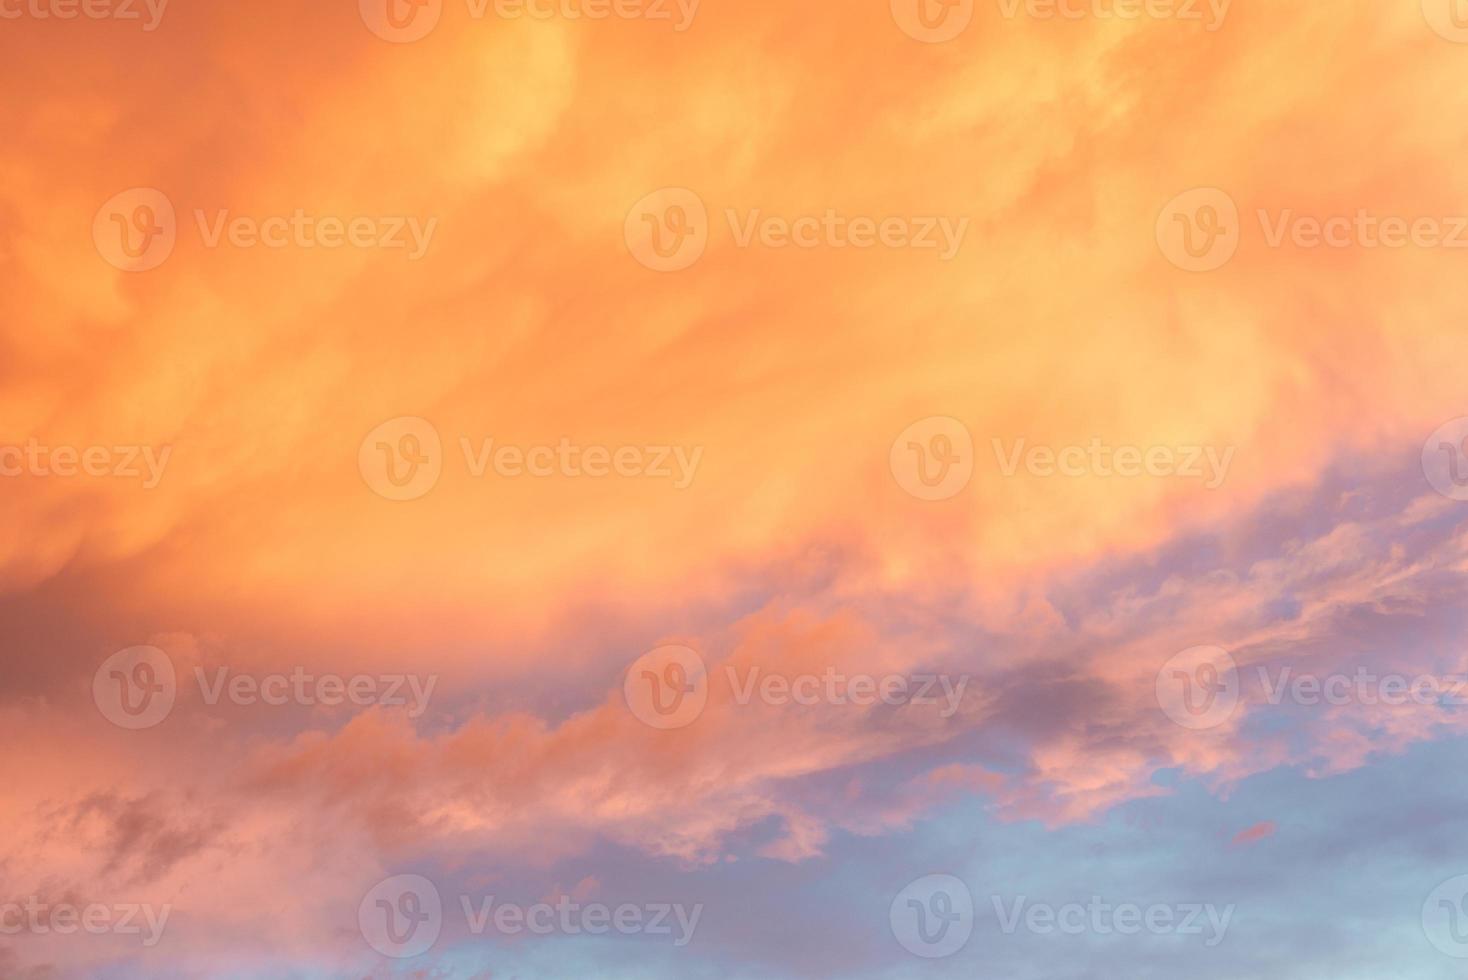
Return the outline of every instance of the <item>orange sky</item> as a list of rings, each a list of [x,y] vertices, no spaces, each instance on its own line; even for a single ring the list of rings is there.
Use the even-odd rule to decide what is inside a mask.
[[[1440,36],[1417,2],[1232,3],[1217,30],[1180,20],[1042,19],[975,3],[969,27],[943,44],[913,39],[886,5],[702,1],[684,31],[673,20],[482,17],[444,0],[437,27],[408,44],[373,35],[374,6],[169,3],[151,31],[130,20],[42,18],[13,1],[0,34],[0,446],[137,449],[140,476],[28,472],[0,478],[0,603],[9,634],[0,721],[29,748],[8,758],[0,860],[10,891],[130,888],[195,904],[181,963],[248,941],[252,897],[301,889],[313,902],[356,901],[354,867],[425,855],[461,867],[483,852],[508,862],[548,825],[560,833],[531,864],[585,856],[603,843],[694,865],[741,854],[740,835],[767,818],[785,821],[777,840],[744,850],[791,864],[819,856],[834,833],[893,834],[957,786],[991,795],[1002,818],[1062,826],[1153,793],[1158,757],[1221,784],[1298,758],[1282,742],[1200,743],[1154,716],[1150,678],[1168,655],[1201,641],[1248,647],[1327,637],[1335,604],[1428,601],[1440,587],[1428,568],[1462,570],[1461,537],[1413,538],[1449,509],[1424,483],[1398,514],[1336,515],[1322,528],[1294,503],[1350,474],[1414,473],[1424,437],[1462,411],[1461,250],[1271,245],[1268,229],[1281,215],[1434,218],[1450,228],[1468,200],[1462,157],[1466,48]],[[899,797],[811,788],[823,776],[949,743],[1003,715],[988,681],[952,722],[914,715],[741,712],[723,691],[676,751],[624,712],[620,672],[660,642],[688,643],[713,662],[913,672],[951,655],[963,634],[1007,637],[966,668],[1023,672],[1060,657],[1088,678],[1130,691],[1101,713],[1136,739],[1102,744],[1077,728],[1020,753],[1028,769],[994,777],[990,760],[934,749]],[[212,711],[190,692],[164,727],[118,738],[86,699],[98,663],[138,643],[163,648],[180,668],[441,674],[435,713]],[[1003,475],[1002,454],[1024,446],[1207,447],[1228,458],[1217,487],[1180,477]],[[893,468],[900,434],[934,416],[958,420],[972,440],[970,481],[946,500],[917,500]],[[740,241],[748,221],[826,216],[963,230],[955,249]],[[1218,189],[1238,208],[1237,252],[1217,269],[1187,272],[1159,233],[1171,201],[1194,188]],[[474,475],[489,439],[526,451],[566,444],[666,458],[668,476]],[[401,231],[402,248],[248,243],[210,229],[299,213]],[[703,253],[676,272],[648,267],[639,203],[668,187],[694,194]],[[400,418],[424,419],[439,440],[432,489],[415,500],[387,500],[372,463],[379,439],[400,449]],[[147,271],[129,271],[107,236],[143,202],[172,207],[173,251]],[[1158,596],[1087,579],[1116,563],[1173,563],[1184,622],[1153,620]],[[129,878],[96,854],[127,849],[97,798],[134,801],[161,857]],[[1214,532],[1219,563],[1245,562],[1248,580],[1217,582],[1175,550]],[[33,943],[0,964],[84,970],[98,955]],[[1247,623],[1246,610],[1288,594],[1306,604],[1296,629]],[[1318,734],[1329,772],[1359,764],[1367,746],[1338,732]],[[1396,749],[1432,736],[1432,727],[1403,716],[1375,730]],[[1278,554],[1253,564],[1262,512],[1279,504]],[[302,918],[281,948],[320,954],[319,920]],[[312,885],[285,869],[322,843]],[[83,829],[59,835],[44,815],[61,808]],[[1055,593],[1086,595],[1079,617]]]

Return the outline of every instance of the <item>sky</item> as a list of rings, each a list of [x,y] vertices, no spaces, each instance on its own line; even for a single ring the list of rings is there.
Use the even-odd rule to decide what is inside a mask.
[[[1468,780],[1468,410],[1459,369],[1467,244],[1468,9],[1458,0],[857,0],[813,5],[751,0],[258,0],[0,0],[0,733],[0,976],[39,980],[663,978],[1448,980],[1468,958]]]

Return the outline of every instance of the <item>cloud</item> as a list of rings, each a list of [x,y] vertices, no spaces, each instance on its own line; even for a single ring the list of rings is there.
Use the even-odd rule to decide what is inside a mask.
[[[1274,836],[1277,827],[1274,821],[1264,821],[1242,830],[1234,836],[1232,843],[1235,847],[1249,845]]]
[[[1464,728],[1450,705],[1363,699],[1307,704],[1290,683],[1369,671],[1412,679],[1463,674],[1464,514],[1423,482],[1417,458],[1425,434],[1462,412],[1457,254],[1446,250],[1270,247],[1258,214],[1450,216],[1468,188],[1453,127],[1465,104],[1461,52],[1427,28],[1416,3],[1284,8],[1235,4],[1218,32],[1169,21],[1057,23],[978,10],[974,28],[944,46],[913,43],[884,9],[707,3],[686,33],[646,23],[468,17],[460,4],[419,44],[388,44],[367,30],[354,6],[265,3],[173,6],[152,35],[85,18],[8,21],[6,140],[0,152],[0,447],[171,451],[156,488],[128,476],[0,475],[0,730],[17,749],[0,760],[0,868],[22,889],[178,903],[173,941],[162,952],[30,942],[0,948],[0,973],[204,975],[227,953],[261,958],[269,971],[391,975],[363,953],[351,912],[373,878],[404,867],[608,891],[648,866],[696,883],[730,869],[775,884],[833,869],[852,843],[913,842],[937,815],[968,805],[994,828],[1071,832],[1194,789],[1222,808],[1252,779],[1286,771],[1323,781],[1378,768]],[[225,666],[235,673],[415,673],[440,679],[429,713],[205,703],[192,673]],[[494,445],[668,446],[702,454],[689,487],[648,479],[474,476],[466,450]],[[951,262],[916,250],[740,246],[731,224],[827,215],[967,220],[967,234]],[[376,248],[210,246],[199,222],[296,215],[436,221],[421,258]],[[166,648],[182,678],[174,713],[149,732],[116,730],[90,700],[91,673],[112,652],[146,641]],[[1002,471],[1005,446],[1061,451],[1097,442],[1139,451],[1193,447],[1232,454],[1221,486],[1180,478]],[[668,733],[645,726],[623,704],[622,672],[663,641],[694,645],[712,669],[708,706],[694,725]],[[1225,191],[1245,220],[1236,257],[1208,275],[1170,266],[1154,232],[1167,200],[1197,186]],[[828,673],[968,680],[956,704],[739,703],[742,683]],[[132,274],[108,264],[90,235],[101,204],[128,187],[157,187],[177,209],[178,245],[163,266]],[[659,187],[688,187],[707,205],[709,247],[681,274],[644,269],[623,236],[632,204]],[[1225,648],[1237,664],[1240,706],[1212,730],[1179,727],[1158,706],[1156,675],[1171,656],[1201,643]],[[958,418],[975,442],[973,479],[949,501],[915,500],[891,471],[892,440],[919,419]],[[442,441],[441,478],[422,501],[383,500],[358,468],[363,437],[401,415],[429,419]]]

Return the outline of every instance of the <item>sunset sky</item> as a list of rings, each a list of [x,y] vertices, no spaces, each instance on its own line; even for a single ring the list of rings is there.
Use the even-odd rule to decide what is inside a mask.
[[[843,0],[811,5],[749,0],[0,0],[0,734],[0,978],[389,980],[854,978],[1450,980],[1468,961],[1468,648],[1468,327],[1468,2],[1448,0]]]

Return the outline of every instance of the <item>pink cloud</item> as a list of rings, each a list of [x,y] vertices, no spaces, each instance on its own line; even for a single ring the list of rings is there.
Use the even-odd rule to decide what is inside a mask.
[[[1235,835],[1231,843],[1235,846],[1246,846],[1273,836],[1277,829],[1275,821],[1264,821],[1243,830]]]

